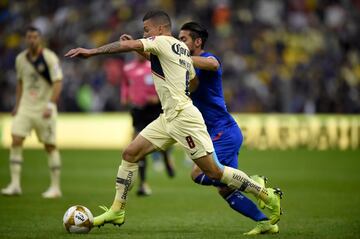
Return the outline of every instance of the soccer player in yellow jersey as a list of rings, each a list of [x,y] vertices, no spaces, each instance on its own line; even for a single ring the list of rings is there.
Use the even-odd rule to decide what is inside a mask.
[[[20,195],[22,192],[20,182],[22,162],[23,161],[22,150],[23,143],[26,137],[34,129],[39,141],[43,143],[48,156],[48,163],[50,171],[50,187],[41,195],[45,198],[55,198],[61,196],[60,183],[60,173],[61,159],[55,143],[57,109],[56,104],[62,88],[62,81],[63,75],[60,67],[58,58],[55,53],[48,49],[42,47],[40,31],[34,27],[29,27],[26,32],[25,41],[26,39],[27,49],[23,51],[17,56],[16,61],[17,84],[16,91],[16,104],[13,111],[14,118],[12,124],[12,144],[10,150],[10,166],[11,182],[7,187],[1,190],[1,194],[10,196],[15,195]]]
[[[280,219],[280,199],[273,188],[265,188],[250,178],[243,171],[218,164],[213,145],[200,112],[191,102],[189,86],[190,81],[196,78],[195,72],[188,47],[182,42],[173,37],[171,33],[171,22],[169,17],[164,11],[150,11],[143,17],[144,39],[121,41],[111,43],[98,48],[90,49],[78,48],[70,50],[65,56],[70,57],[81,57],[85,58],[102,54],[110,54],[134,51],[142,51],[150,53],[151,68],[156,90],[159,96],[162,105],[163,113],[145,128],[138,135],[123,152],[122,161],[117,173],[115,198],[110,209],[104,208],[106,212],[94,218],[94,226],[100,226],[109,223],[116,225],[122,225],[125,221],[125,209],[128,192],[131,188],[135,180],[138,168],[138,160],[147,154],[155,150],[164,150],[176,142],[180,144],[194,162],[208,177],[219,180],[230,187],[251,193],[264,201],[271,212],[270,220],[273,225]]]

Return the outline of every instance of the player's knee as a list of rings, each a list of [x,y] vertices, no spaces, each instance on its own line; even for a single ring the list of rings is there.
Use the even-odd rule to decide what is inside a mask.
[[[18,147],[22,146],[24,138],[16,136],[13,135],[12,138],[12,147]]]
[[[122,158],[125,160],[129,162],[132,162],[133,163],[137,161],[137,152],[134,148],[130,147],[128,147],[123,151]]]
[[[50,153],[54,151],[55,149],[56,151],[56,146],[55,145],[45,144],[44,147],[47,153]]]

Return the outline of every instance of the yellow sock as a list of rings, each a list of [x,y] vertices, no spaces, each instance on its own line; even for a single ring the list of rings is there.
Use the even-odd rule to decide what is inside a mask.
[[[123,160],[118,170],[116,181],[116,193],[113,204],[112,203],[111,209],[114,211],[124,210],[125,208],[128,193],[131,189],[137,176],[138,168],[138,164],[136,163],[131,163],[124,160]]]
[[[22,147],[11,147],[10,150],[10,156],[9,160],[10,166],[11,184],[16,187],[20,187],[20,183],[22,164],[23,159],[22,154]]]
[[[267,189],[263,187],[259,184],[253,180],[243,172],[240,170],[225,166],[224,168],[223,175],[220,181],[235,189],[240,189],[238,190],[253,194],[256,197],[261,199],[266,202],[267,202],[268,197],[268,193]]]
[[[50,153],[48,153],[48,163],[50,171],[50,185],[52,188],[56,188],[60,189],[60,180],[61,164],[61,160],[60,155],[58,150],[55,150]]]
[[[116,199],[117,197],[116,195],[115,198],[111,207],[111,210],[116,211],[124,210],[126,205],[126,202],[122,202]],[[115,193],[118,194],[118,192]]]

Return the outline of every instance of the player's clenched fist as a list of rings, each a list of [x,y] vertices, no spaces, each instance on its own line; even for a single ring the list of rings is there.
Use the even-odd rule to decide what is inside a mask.
[[[132,36],[127,34],[122,34],[119,39],[120,41],[133,40],[134,40]]]

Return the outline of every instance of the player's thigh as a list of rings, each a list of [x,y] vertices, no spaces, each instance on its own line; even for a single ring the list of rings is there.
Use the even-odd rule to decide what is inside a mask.
[[[187,108],[180,112],[178,116],[170,122],[168,129],[169,133],[184,149],[191,159],[196,159],[205,156],[210,153],[214,151],[213,145],[210,137],[208,133],[203,119],[201,114],[196,107],[192,106]]]
[[[159,150],[164,151],[176,142],[169,134],[167,131],[167,123],[162,113],[160,116],[144,128],[139,134],[153,145],[155,149]]]
[[[56,117],[54,116],[47,118],[42,117],[42,115],[39,115],[35,120],[34,126],[37,137],[39,141],[47,145],[56,145]]]
[[[12,139],[12,144],[15,145],[22,145],[23,140],[29,135],[33,127],[33,121],[31,117],[27,115],[19,113],[13,118],[11,131]]]
[[[229,145],[225,147],[219,145],[218,143],[214,142],[214,146],[217,156],[217,158],[220,164],[234,168],[238,168],[238,156],[239,150],[240,148],[235,145],[235,142],[233,143],[235,146],[232,146]]]
[[[223,165],[229,166],[230,167],[237,168],[238,166],[238,155],[243,139],[241,132],[237,125],[234,126],[236,127],[231,127],[222,132],[221,137],[220,137],[213,141],[213,143],[217,156],[219,162]]]

